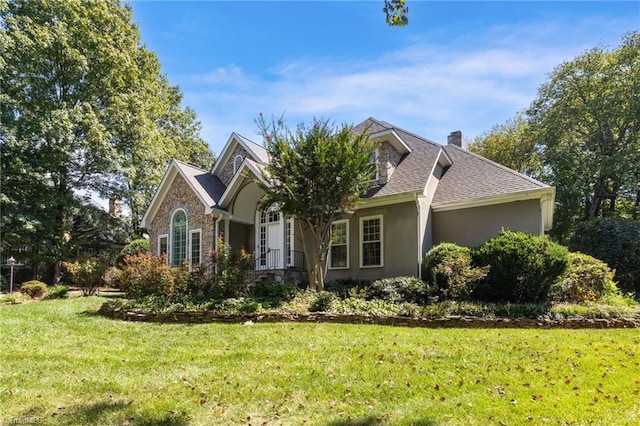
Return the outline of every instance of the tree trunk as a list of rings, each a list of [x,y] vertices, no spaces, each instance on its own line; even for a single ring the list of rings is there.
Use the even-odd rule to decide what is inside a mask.
[[[310,231],[311,226],[306,222],[303,227],[303,221],[299,221],[300,225],[308,275],[308,290],[321,291],[324,289],[324,281],[327,269],[327,261],[326,263],[327,254],[322,244],[314,233]]]

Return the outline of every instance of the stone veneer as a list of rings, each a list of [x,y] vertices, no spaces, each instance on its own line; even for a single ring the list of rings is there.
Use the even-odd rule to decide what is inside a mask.
[[[321,323],[363,324],[434,328],[567,328],[571,329],[592,328],[640,328],[640,319],[634,318],[617,318],[601,319],[579,318],[556,319],[510,318],[490,318],[455,316],[450,316],[438,318],[417,318],[394,316],[371,316],[325,313],[275,314],[222,314],[212,311],[196,311],[165,313],[153,313],[130,309],[114,309],[110,302],[105,302],[98,311],[102,314],[118,320],[169,323],[249,323],[296,322]]]
[[[201,261],[206,264],[209,256],[214,246],[214,224],[215,220],[213,215],[205,215],[205,208],[203,204],[180,174],[176,174],[175,180],[171,185],[160,206],[151,224],[147,228],[149,235],[151,252],[157,256],[158,244],[158,235],[166,234],[170,234],[170,224],[172,216],[176,209],[181,208],[186,212],[187,218],[187,227],[188,231],[197,229],[201,229]]]
[[[247,158],[249,156],[247,152],[241,145],[237,144],[231,155],[229,159],[217,176],[227,187],[233,178],[234,174],[233,166],[234,160],[237,155],[242,155],[243,158]]]
[[[400,162],[402,155],[397,151],[387,142],[383,142],[378,149],[379,177],[377,183],[381,185],[387,183]]]

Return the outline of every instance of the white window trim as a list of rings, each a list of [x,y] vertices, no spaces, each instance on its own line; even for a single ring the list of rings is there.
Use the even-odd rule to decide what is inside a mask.
[[[380,152],[378,147],[373,151],[373,155],[375,158],[375,162],[373,163],[375,167],[375,172],[369,182],[372,183],[379,181],[380,177],[380,161],[379,156]]]
[[[360,256],[359,263],[360,268],[375,268],[384,267],[384,234],[383,219],[383,215],[371,215],[373,216],[360,217],[359,222],[359,254]],[[371,220],[374,219],[380,219],[380,265],[363,265],[363,243],[364,245],[363,236],[363,224],[365,220]]]
[[[200,261],[197,265],[202,265],[202,229],[200,228],[196,228],[198,229],[193,229],[188,231],[188,251],[189,267],[191,271],[191,269],[193,265],[192,254],[192,242],[193,234],[198,233],[200,234],[199,241],[199,245]]]
[[[350,228],[348,219],[344,219],[340,220],[336,220],[331,223],[331,229],[334,224],[346,223],[346,266],[342,267],[332,267],[331,264],[332,255],[331,254],[331,249],[332,245],[330,241],[328,261],[329,264],[328,267],[329,270],[344,270],[350,268],[350,258],[349,254],[350,250]]]
[[[160,234],[158,235],[157,244],[157,255],[159,256],[163,255],[161,253],[161,241],[164,237],[165,238],[167,242],[167,251],[166,253],[167,257],[167,261],[169,264],[169,259],[170,245],[170,241],[169,234]]]
[[[188,232],[188,216],[186,211],[182,208],[178,208],[173,211],[171,216],[170,227],[169,241],[168,254],[167,252],[168,258],[168,264],[171,266],[181,266],[172,264],[173,258],[173,251],[174,219],[176,214],[180,211],[184,212],[186,218],[185,225]],[[185,250],[185,254],[189,259],[189,247],[187,246]],[[187,238],[186,244],[188,245],[189,241],[188,240],[188,233]]]
[[[243,155],[239,154],[235,156],[233,160],[233,174],[235,175],[238,170],[242,164],[242,163],[244,159]]]

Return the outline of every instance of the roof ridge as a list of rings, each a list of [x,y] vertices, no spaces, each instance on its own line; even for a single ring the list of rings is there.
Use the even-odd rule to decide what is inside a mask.
[[[539,186],[543,188],[551,186],[524,174],[494,161],[475,153],[457,146],[458,145],[447,144],[445,148],[450,148],[458,150],[464,153],[472,156],[484,162],[497,167],[514,175],[524,180],[526,180]]]
[[[393,124],[384,122],[385,123],[393,129],[391,130],[398,130],[403,132],[411,136],[438,147],[443,147],[443,145],[439,143],[420,135],[397,126]]]
[[[179,164],[193,168],[204,172],[208,172],[205,170],[198,166],[181,160],[174,158],[171,160],[174,161]]]

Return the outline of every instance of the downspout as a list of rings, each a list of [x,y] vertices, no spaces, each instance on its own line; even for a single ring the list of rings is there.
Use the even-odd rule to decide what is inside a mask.
[[[417,239],[418,246],[417,255],[418,259],[417,260],[417,266],[418,272],[417,274],[419,279],[422,279],[421,274],[421,256],[422,244],[420,232],[421,226],[421,211],[420,204],[418,200],[418,194],[414,192],[414,201],[416,205],[417,211],[417,228],[418,232]]]

